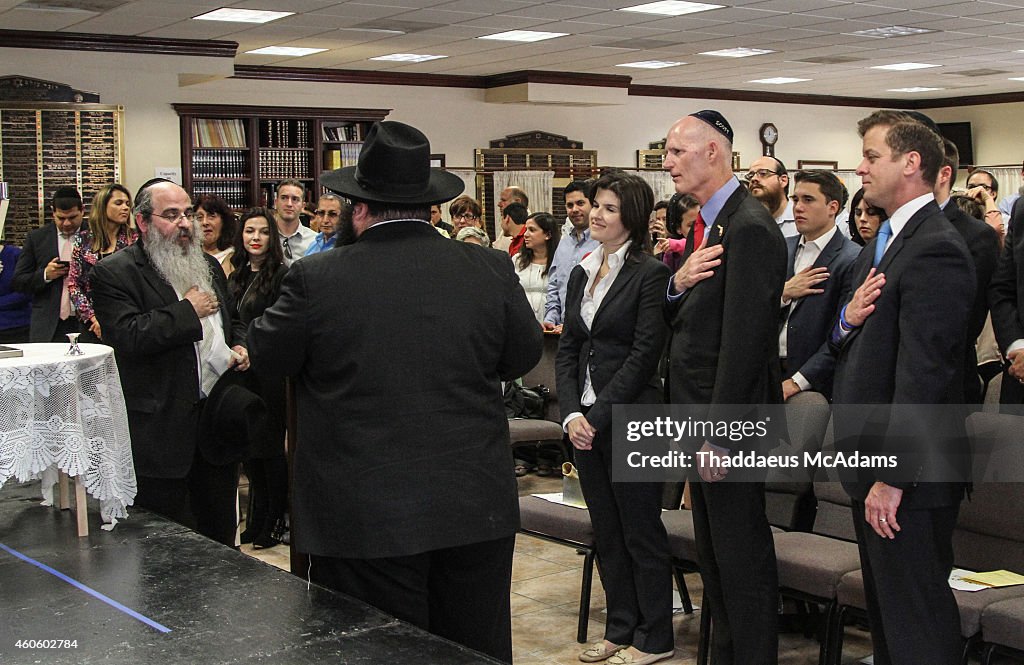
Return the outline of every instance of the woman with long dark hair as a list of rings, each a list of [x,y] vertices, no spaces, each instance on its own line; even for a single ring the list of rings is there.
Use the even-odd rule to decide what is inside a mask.
[[[74,237],[68,282],[69,296],[83,328],[80,342],[99,342],[102,338],[102,330],[94,312],[91,294],[90,275],[92,267],[103,258],[135,243],[139,237],[137,231],[131,227],[132,196],[122,184],[112,183],[101,188],[93,198],[87,225]]]
[[[850,236],[853,241],[862,246],[875,237],[882,222],[888,218],[886,211],[880,208],[870,205],[864,198],[864,189],[860,188],[856,193],[851,201],[848,222]]]
[[[539,212],[526,217],[523,246],[513,258],[515,269],[539,324],[543,323],[549,269],[560,238],[560,229],[554,217],[548,213]]]
[[[601,577],[607,599],[607,617],[604,637],[579,655],[581,662],[605,661],[617,665],[629,662],[653,663],[673,656],[671,569],[667,535],[661,520],[661,482],[612,482],[612,409],[615,404],[659,404],[663,398],[658,366],[667,334],[662,308],[670,273],[668,268],[650,254],[651,242],[648,221],[655,200],[650,186],[639,177],[619,172],[600,177],[593,186],[591,196],[590,232],[600,245],[572,270],[567,285],[566,314],[556,362],[557,385],[564,426],[574,448],[583,492],[588,506],[601,560]]]
[[[267,426],[258,440],[251,441],[249,458],[243,463],[249,482],[251,510],[247,520],[248,528],[240,535],[242,544],[251,543],[254,548],[272,547],[280,543],[285,529],[284,518],[287,506],[287,464],[285,456],[285,395],[283,379],[269,379],[261,376],[256,372],[247,372],[254,391],[261,396],[267,408]],[[229,285],[237,307],[239,318],[247,325],[277,300],[287,269],[273,210],[257,206],[243,214],[234,237],[234,253],[231,258],[234,268],[229,278]]]

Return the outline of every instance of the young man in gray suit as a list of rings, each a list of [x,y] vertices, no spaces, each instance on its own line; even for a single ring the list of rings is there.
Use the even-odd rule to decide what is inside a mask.
[[[442,238],[430,224],[430,205],[455,198],[464,188],[460,178],[430,166],[430,146],[422,132],[403,123],[384,121],[371,128],[356,165],[323,174],[321,184],[353,201],[352,226],[357,242],[293,263],[276,304],[251,324],[249,342],[256,371],[290,375],[295,382],[298,412],[292,515],[296,548],[311,555],[310,580],[359,598],[407,622],[511,663],[509,591],[514,540],[518,525],[518,500],[500,381],[518,378],[539,361],[543,336],[506,254]]]

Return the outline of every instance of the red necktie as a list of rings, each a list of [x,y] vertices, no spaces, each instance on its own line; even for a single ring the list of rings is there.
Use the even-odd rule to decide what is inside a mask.
[[[704,221],[700,212],[698,214],[694,223],[694,238],[693,251],[696,251],[700,246],[704,239],[706,226]]]

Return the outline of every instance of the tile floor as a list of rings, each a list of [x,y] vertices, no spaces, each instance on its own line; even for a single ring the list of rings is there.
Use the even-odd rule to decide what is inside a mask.
[[[570,548],[520,534],[515,549],[512,577],[511,600],[514,662],[518,665],[578,665],[577,655],[582,649],[575,639],[583,557]],[[700,617],[699,611],[690,616],[679,612],[674,619],[676,635],[676,657],[663,662],[667,665],[694,665]],[[799,634],[781,634],[779,665],[816,665],[818,661],[818,643]],[[847,629],[843,665],[853,665],[870,653],[870,643],[864,631],[851,627]],[[604,599],[598,576],[595,576],[591,605],[588,639],[593,642],[602,636]],[[289,552],[285,545],[254,551],[250,545],[243,545],[241,551],[265,562],[287,570],[289,566]],[[531,474],[520,479],[520,494],[560,491],[560,481]],[[702,586],[698,574],[687,575],[687,584],[694,603],[699,603]]]

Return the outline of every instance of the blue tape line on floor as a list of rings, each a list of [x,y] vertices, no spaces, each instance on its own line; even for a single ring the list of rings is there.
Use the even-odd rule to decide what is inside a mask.
[[[31,558],[1,543],[0,548],[14,556],[47,572],[89,594],[128,615],[142,622],[163,633],[168,633],[172,630],[148,618],[114,600],[95,590],[42,563]]]

